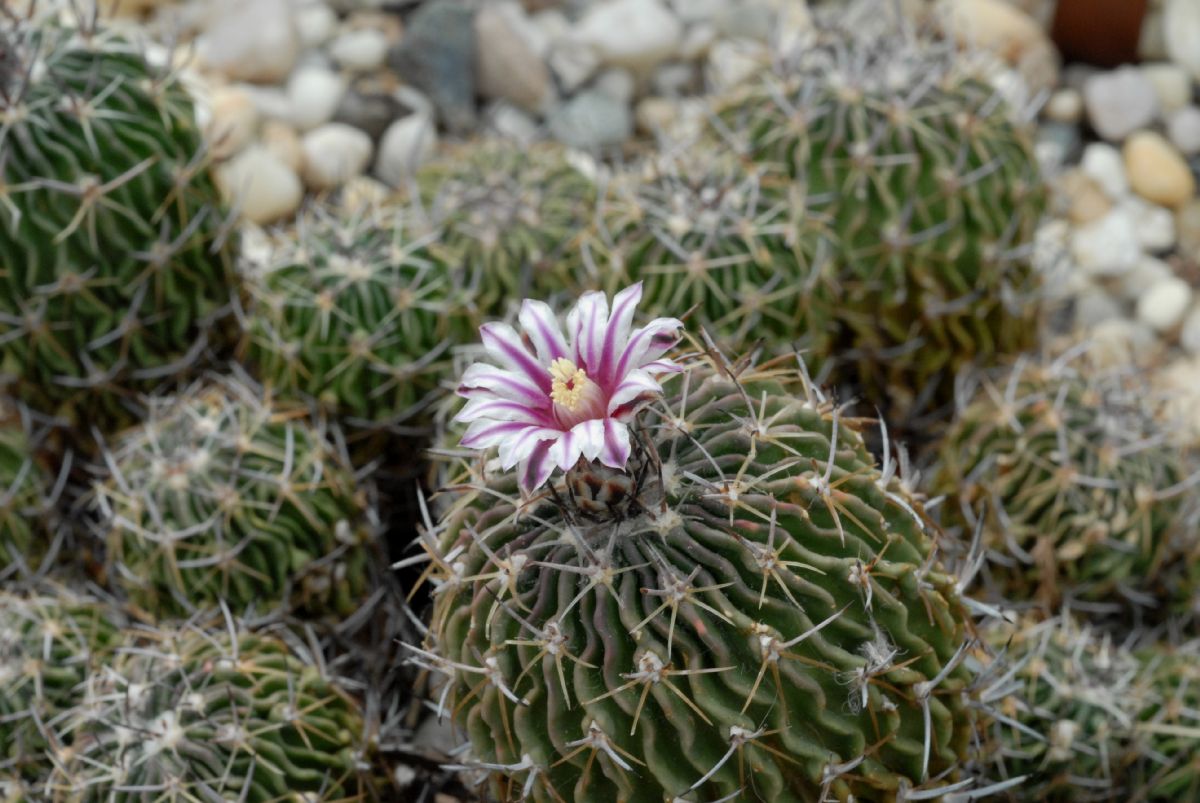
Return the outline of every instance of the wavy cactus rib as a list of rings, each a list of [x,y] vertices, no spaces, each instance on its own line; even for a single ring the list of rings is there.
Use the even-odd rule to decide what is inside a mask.
[[[10,35],[10,53],[21,65],[0,92],[0,366],[0,371],[15,378],[16,392],[34,406],[74,421],[111,425],[124,420],[119,401],[148,390],[195,364],[231,294],[230,261],[223,234],[223,211],[207,163],[189,97],[175,75],[150,66],[138,48],[107,32],[24,24]]]
[[[362,714],[354,700],[316,665],[273,637],[245,632],[204,632],[186,627],[178,632],[132,634],[113,666],[92,674],[86,682],[86,694],[69,729],[74,742],[68,760],[59,763],[43,787],[51,801],[126,803],[172,803],[199,800],[236,800],[254,803],[283,800],[357,801],[370,799],[375,785],[366,767],[369,754]]]
[[[899,420],[952,401],[953,376],[965,366],[990,363],[1029,348],[1037,332],[1036,276],[1028,257],[1045,194],[1029,136],[996,91],[967,72],[953,53],[927,42],[914,41],[893,31],[890,35],[830,33],[720,103],[716,132],[754,162],[789,172],[810,214],[820,215],[836,236],[835,346],[849,368],[842,376],[859,384],[869,400]]]
[[[1160,642],[1138,649],[1064,615],[1038,624],[1027,623],[1011,636],[999,630],[989,638],[1005,648],[1006,673],[987,693],[1002,714],[996,719],[989,751],[997,772],[1006,777],[1026,776],[1026,780],[1007,795],[1007,799],[1030,801],[1124,800],[1175,801],[1195,799],[1200,793],[1200,770],[1195,763],[1200,747],[1200,642],[1191,642],[1175,647]]]
[[[1194,499],[1200,472],[1190,471],[1186,457],[1171,440],[1171,432],[1146,412],[1144,391],[1128,375],[1090,372],[1069,362],[1033,363],[1023,360],[1007,373],[985,378],[944,439],[932,492],[949,496],[945,521],[970,532],[982,518],[983,538],[992,559],[987,571],[1001,595],[1012,600],[1036,600],[1052,609],[1065,597],[1093,602],[1120,602],[1128,609],[1165,604],[1169,609],[1190,605],[1197,587],[1187,576],[1200,533]]]
[[[587,278],[591,284],[611,292],[640,280],[645,287],[644,308],[656,314],[678,314],[693,309],[691,318],[730,348],[741,349],[763,338],[774,351],[803,348],[810,361],[826,356],[831,287],[829,239],[817,221],[806,214],[805,202],[782,171],[744,164],[723,154],[703,150],[698,153],[657,157],[612,183],[600,201],[602,228],[596,238],[596,250],[608,252],[601,275]]]
[[[447,676],[441,704],[469,734],[474,765],[495,771],[500,799],[600,801],[725,800],[890,800],[953,780],[975,726],[962,657],[971,629],[954,581],[937,563],[937,534],[889,468],[875,468],[853,423],[810,387],[767,371],[733,381],[698,364],[687,369],[671,400],[642,415],[630,469],[622,473],[582,463],[540,500],[521,504],[513,475],[466,478],[428,547],[436,589],[431,634],[414,659]]]
[[[238,613],[252,606],[260,613],[301,609],[314,618],[350,615],[367,595],[379,550],[368,488],[358,488],[358,481],[321,426],[259,397],[262,390],[231,377],[198,384],[182,396],[150,400],[149,420],[124,435],[106,461],[113,473],[93,490],[112,575],[131,600],[154,616],[186,614],[224,603]]]
[[[48,751],[55,745],[54,733],[82,702],[84,680],[111,658],[119,640],[120,613],[100,601],[60,589],[54,594],[0,592],[0,793],[5,785],[5,775],[14,792],[43,777],[52,769]]]
[[[449,370],[451,347],[475,335],[474,299],[457,268],[451,270],[430,252],[435,237],[420,233],[412,216],[398,208],[382,206],[348,214],[316,208],[298,222],[295,237],[279,243],[266,266],[248,266],[244,273],[250,301],[242,353],[264,381],[282,397],[316,399],[333,412],[366,423],[403,424],[415,418],[432,402],[439,378]]]
[[[422,211],[427,226],[438,235],[429,243],[432,256],[455,271],[463,270],[462,280],[470,288],[477,308],[484,315],[503,316],[514,299],[529,297],[547,298],[566,289],[581,265],[583,234],[593,222],[598,189],[591,178],[570,162],[564,149],[549,145],[526,148],[504,141],[486,141],[466,146],[419,170],[412,203]]]

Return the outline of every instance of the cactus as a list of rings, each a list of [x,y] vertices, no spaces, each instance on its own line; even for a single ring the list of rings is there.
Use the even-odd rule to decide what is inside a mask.
[[[132,803],[139,801],[241,800],[259,803],[278,800],[367,801],[375,785],[364,765],[370,749],[364,742],[363,716],[356,703],[316,664],[271,636],[232,630],[207,633],[193,628],[132,637],[114,665],[92,674],[86,682],[86,694],[67,730],[73,745],[42,787],[51,801]]]
[[[241,353],[266,384],[284,398],[315,399],[332,412],[366,424],[403,424],[417,419],[435,398],[438,382],[451,363],[450,347],[474,335],[473,297],[461,280],[461,270],[450,270],[430,254],[430,237],[413,230],[409,215],[395,207],[379,206],[348,214],[316,208],[298,222],[296,234],[279,242],[266,265],[249,267],[244,273],[250,302]]]
[[[1196,549],[1193,490],[1200,475],[1189,475],[1187,457],[1171,442],[1171,434],[1144,409],[1144,394],[1132,378],[1119,373],[1085,375],[1068,360],[1037,364],[1021,359],[1007,375],[985,377],[948,432],[940,450],[940,465],[930,491],[948,496],[944,522],[970,532],[980,523],[992,559],[987,572],[1000,595],[1011,600],[1036,600],[1052,610],[1066,597],[1093,603],[1119,602],[1132,609],[1163,603],[1176,608],[1189,605],[1196,588],[1180,570],[1193,561],[1183,559],[1183,550]]]
[[[32,441],[21,421],[0,425],[0,581],[7,581],[16,576],[34,576],[38,574],[53,542],[55,490],[56,484],[35,458]]]
[[[1030,137],[995,90],[973,77],[951,51],[892,32],[884,35],[830,33],[719,103],[715,131],[755,163],[791,174],[810,215],[819,216],[836,237],[833,345],[845,366],[836,376],[852,381],[893,420],[905,422],[952,402],[953,376],[963,368],[1027,350],[1036,336],[1038,312],[1034,297],[1038,282],[1027,253],[1045,200]]]
[[[517,497],[518,476],[479,462],[450,485],[460,490],[425,543],[431,562],[426,575],[436,583],[431,627],[425,645],[412,648],[415,661],[447,676],[440,703],[470,735],[472,766],[494,771],[499,799],[596,801],[902,799],[906,793],[950,783],[967,754],[976,719],[963,658],[970,626],[956,583],[937,563],[937,531],[894,475],[895,465],[876,469],[854,424],[810,385],[777,368],[740,376],[695,363],[685,368],[668,401],[644,410],[633,424],[632,456],[624,470],[582,460],[537,496]]]
[[[367,595],[379,549],[369,490],[359,484],[321,426],[260,398],[261,390],[234,377],[197,385],[180,397],[151,399],[147,422],[125,434],[106,458],[112,475],[96,485],[93,495],[113,579],[136,604],[155,617],[186,614],[225,603],[238,614],[252,605],[259,613],[298,610],[315,618],[350,615]]]
[[[36,408],[71,421],[113,427],[128,418],[122,404],[190,367],[217,333],[213,322],[230,306],[231,274],[219,197],[208,167],[189,97],[175,75],[150,65],[139,49],[109,32],[23,25],[9,37],[21,69],[12,71],[0,92],[0,284],[0,372],[14,378],[15,393]]]
[[[4,792],[5,775],[14,794],[22,791],[21,777],[31,782],[45,775],[51,767],[44,754],[54,741],[50,736],[81,700],[84,680],[112,656],[118,639],[121,615],[104,603],[60,589],[53,594],[0,592],[0,793]]]
[[[1176,647],[1160,643],[1138,648],[1121,643],[1065,615],[1019,628],[1011,637],[998,630],[991,639],[1006,646],[1003,679],[989,691],[999,711],[988,752],[995,764],[994,774],[1009,778],[1026,777],[1008,796],[1012,800],[1039,801],[1118,800],[1178,801],[1195,799],[1200,793],[1200,776],[1195,761],[1200,744],[1200,641]]]
[[[742,164],[724,154],[702,150],[698,153],[659,156],[613,183],[602,198],[599,213],[603,226],[596,251],[603,254],[598,276],[585,275],[589,289],[602,288],[611,292],[640,280],[645,288],[645,307],[652,313],[677,316],[695,308],[690,320],[710,331],[722,344],[737,351],[764,338],[773,352],[802,348],[810,364],[828,354],[829,305],[828,238],[805,212],[804,199],[797,196],[784,173]]]
[[[421,210],[427,227],[438,234],[430,243],[431,255],[453,270],[465,269],[462,280],[471,291],[478,311],[487,316],[504,316],[511,301],[528,296],[546,298],[565,289],[581,263],[584,234],[594,219],[597,188],[592,179],[571,163],[563,149],[549,145],[526,148],[504,141],[485,141],[465,146],[424,167],[418,174],[410,202]]]

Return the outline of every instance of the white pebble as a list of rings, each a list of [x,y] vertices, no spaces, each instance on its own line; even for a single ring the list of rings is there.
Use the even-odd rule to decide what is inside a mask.
[[[1082,88],[1089,119],[1093,127],[1100,136],[1109,141],[1119,141],[1135,131],[1152,123],[1159,112],[1159,105],[1154,86],[1136,67],[1125,66],[1109,72],[1096,73],[1086,80]]]
[[[373,145],[369,136],[360,130],[342,123],[327,123],[305,134],[302,143],[305,161],[304,178],[307,185],[315,190],[331,189],[364,172],[372,157]]]
[[[374,172],[377,178],[391,186],[399,186],[433,155],[437,144],[437,131],[432,121],[427,115],[416,113],[393,121],[381,139]]]
[[[341,76],[323,67],[317,66],[304,66],[296,69],[288,82],[287,91],[289,106],[288,121],[300,131],[305,131],[327,122],[332,118],[342,99],[347,87],[346,80]]]
[[[1178,277],[1172,276],[1158,281],[1148,288],[1137,302],[1137,319],[1161,333],[1171,330],[1181,322],[1192,301],[1193,292],[1189,284]]]
[[[1085,273],[1094,276],[1120,276],[1132,269],[1141,257],[1141,248],[1136,230],[1128,214],[1118,207],[1106,215],[1074,230],[1071,240],[1071,253]]]
[[[1181,346],[1191,354],[1200,355],[1200,303],[1196,303],[1188,313],[1181,328],[1180,341]],[[1200,391],[1200,383],[1196,387]]]
[[[1082,96],[1079,91],[1073,88],[1068,87],[1059,90],[1054,93],[1046,104],[1044,113],[1046,118],[1053,121],[1073,124],[1081,121],[1084,105]]]
[[[386,33],[377,29],[365,28],[340,33],[329,47],[329,54],[338,65],[345,69],[357,72],[367,72],[375,70],[382,66],[386,57],[389,42]]]
[[[1170,140],[1180,152],[1186,156],[1200,154],[1200,109],[1195,106],[1187,106],[1174,112],[1167,120],[1167,129]]]
[[[1149,287],[1164,279],[1171,278],[1174,274],[1170,266],[1160,259],[1149,255],[1143,255],[1133,269],[1121,279],[1120,288],[1124,299],[1135,303]]]
[[[1096,142],[1088,145],[1084,150],[1080,166],[1083,172],[1099,184],[1106,194],[1113,200],[1118,200],[1129,193],[1129,184],[1125,172],[1123,156],[1117,148],[1106,143]]]
[[[337,14],[320,0],[304,0],[297,6],[295,19],[301,42],[307,48],[319,47],[331,38],[336,30],[338,22]]]
[[[1154,87],[1161,111],[1166,115],[1188,104],[1191,97],[1191,81],[1186,71],[1178,65],[1170,63],[1143,64],[1141,71]]]
[[[679,47],[683,33],[682,23],[658,0],[610,0],[610,2],[593,4],[585,13],[575,28],[574,37],[578,42],[592,46],[605,64],[640,70],[649,69],[674,55]]]
[[[290,72],[299,54],[300,42],[291,7],[287,0],[229,0],[221,4],[211,23],[197,41],[197,50],[202,63],[232,79],[270,83],[281,80]]]
[[[1130,217],[1142,248],[1150,253],[1158,253],[1166,251],[1175,245],[1176,237],[1174,216],[1171,210],[1144,200],[1136,196],[1131,196],[1121,201],[1120,208]]]
[[[245,219],[258,224],[271,223],[291,215],[299,206],[303,196],[303,188],[297,175],[264,146],[253,144],[217,169],[216,176],[223,195]]]

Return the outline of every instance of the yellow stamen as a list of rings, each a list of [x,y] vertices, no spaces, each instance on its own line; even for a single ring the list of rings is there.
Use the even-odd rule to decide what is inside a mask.
[[[582,402],[585,394],[591,383],[583,369],[576,366],[571,360],[564,358],[556,358],[550,366],[550,373],[553,381],[550,396],[552,401],[566,410],[572,412],[576,411]]]

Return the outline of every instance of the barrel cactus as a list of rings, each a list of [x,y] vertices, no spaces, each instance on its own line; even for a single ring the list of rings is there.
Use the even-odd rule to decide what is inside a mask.
[[[52,522],[55,518],[53,508],[55,482],[35,458],[33,442],[20,420],[0,425],[0,582],[15,577],[36,575],[53,541]]]
[[[732,349],[741,349],[764,339],[774,352],[803,348],[810,363],[827,355],[830,305],[829,242],[818,220],[806,214],[805,203],[784,172],[740,162],[731,156],[702,149],[694,153],[657,156],[611,183],[600,202],[600,230],[595,238],[595,251],[604,255],[592,272],[582,273],[590,287],[612,291],[640,280],[644,285],[646,310],[660,313],[693,311],[689,319]]]
[[[330,411],[366,425],[403,424],[418,420],[435,398],[439,379],[450,371],[451,347],[465,341],[473,330],[473,298],[457,265],[450,268],[431,254],[432,238],[401,208],[380,205],[346,213],[316,207],[298,221],[295,232],[280,238],[264,264],[248,264],[244,273],[249,299],[241,354],[267,385],[281,397],[314,400]]]
[[[362,487],[319,423],[260,398],[261,388],[229,377],[199,384],[181,396],[151,400],[148,421],[124,435],[105,459],[112,475],[96,485],[93,495],[112,576],[133,602],[155,617],[189,614],[225,602],[235,613],[254,607],[259,613],[300,610],[316,618],[351,614],[367,595],[379,549],[368,487]]]
[[[17,779],[34,782],[49,772],[52,763],[46,752],[55,742],[54,734],[82,700],[84,680],[111,658],[119,640],[120,614],[103,602],[60,589],[52,593],[0,593],[0,778],[10,774],[12,788],[24,787]]]
[[[1167,609],[1189,607],[1197,585],[1187,577],[1200,537],[1194,490],[1200,478],[1171,439],[1170,431],[1147,413],[1144,391],[1125,373],[1100,373],[1068,360],[1049,362],[1019,361],[1010,371],[985,377],[957,415],[940,448],[940,467],[932,483],[932,491],[949,497],[944,509],[945,522],[969,533],[980,525],[991,559],[987,571],[998,594],[1011,600],[1035,600],[1053,610],[1064,597],[1095,603],[1122,603],[1127,610],[1166,604]]]
[[[196,800],[241,800],[258,803],[278,800],[367,801],[374,787],[368,768],[370,746],[364,742],[363,716],[356,702],[312,661],[271,636],[233,630],[208,632],[186,627],[181,630],[131,636],[129,645],[112,666],[88,676],[85,696],[68,727],[73,746],[45,783],[49,800],[181,803]]]
[[[892,472],[876,468],[854,423],[793,372],[778,368],[733,375],[729,365],[680,364],[664,358],[680,322],[660,319],[634,331],[630,324],[640,287],[617,295],[611,314],[601,294],[586,294],[568,318],[568,341],[545,305],[527,301],[520,317],[532,351],[507,326],[484,327],[484,344],[508,369],[474,365],[463,378],[465,446],[499,445],[499,461],[474,462],[452,486],[460,490],[428,540],[435,601],[428,638],[413,660],[446,676],[441,703],[470,736],[470,765],[492,770],[501,799],[601,801],[891,799],[954,782],[976,724],[964,651],[971,628],[955,582],[937,562],[936,532]],[[656,376],[678,372],[664,402]]]
[[[1037,334],[1036,278],[1028,253],[1045,196],[1030,136],[995,89],[973,77],[951,51],[892,32],[888,35],[828,33],[721,102],[714,127],[721,138],[752,161],[787,171],[812,215],[820,216],[837,238],[834,348],[844,354],[840,374],[895,420],[903,422],[952,402],[954,375],[963,368],[1027,350]]]
[[[504,141],[486,141],[465,145],[418,171],[410,202],[420,210],[429,230],[438,234],[429,244],[434,257],[455,271],[463,270],[462,281],[471,289],[478,311],[495,317],[505,314],[513,300],[530,295],[546,297],[563,290],[584,258],[581,248],[587,227],[593,222],[598,189],[591,176],[572,163],[564,149],[550,145],[527,147]]]
[[[206,344],[219,334],[213,323],[230,307],[231,266],[218,192],[211,176],[190,99],[174,72],[150,65],[140,49],[110,32],[23,24],[10,35],[9,54],[21,68],[7,73],[0,99],[0,243],[0,371],[12,378],[16,393],[36,407],[74,422],[110,426],[125,419],[122,404],[196,364]]]
[[[1195,760],[1200,743],[1200,643],[1191,642],[1176,647],[1160,643],[1138,648],[1114,640],[1111,636],[1080,624],[1066,614],[1040,623],[1026,623],[1012,634],[1000,629],[991,639],[1004,647],[1005,674],[989,692],[1002,715],[996,719],[988,753],[994,759],[994,775],[1026,778],[1008,794],[1008,799],[1028,801],[1120,800],[1177,801],[1195,799],[1200,793],[1200,777]]]

